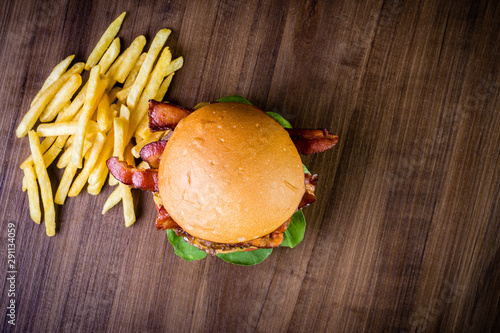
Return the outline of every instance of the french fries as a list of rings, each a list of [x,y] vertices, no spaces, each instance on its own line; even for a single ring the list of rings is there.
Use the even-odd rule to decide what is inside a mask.
[[[54,119],[57,115],[62,109],[69,101],[73,95],[80,86],[82,82],[82,77],[78,74],[73,74],[65,84],[61,88],[56,94],[46,107],[40,116],[40,121],[44,122],[48,122]]]
[[[135,157],[145,145],[162,137],[164,132],[151,133],[148,128],[147,113],[149,99],[163,100],[174,74],[183,64],[183,57],[173,59],[169,48],[164,46],[171,30],[162,28],[155,36],[148,50],[144,50],[147,43],[143,35],[139,36],[120,54],[121,42],[117,34],[127,13],[123,13],[110,24],[89,56],[86,63],[78,62],[70,66],[75,57],[71,55],[55,66],[32,101],[29,108],[16,129],[16,135],[21,138],[28,133],[31,155],[19,165],[24,174],[21,188],[27,192],[31,220],[40,225],[43,211],[47,235],[54,236],[56,229],[54,204],[63,205],[67,197],[77,196],[87,184],[87,192],[92,195],[100,194],[109,173],[106,162],[112,156],[117,156],[131,165],[135,165]],[[132,192],[129,187],[120,183],[105,202],[102,214],[122,200],[125,225],[129,226],[136,222]],[[47,170],[57,157],[57,168],[65,169],[54,196]],[[110,174],[109,185],[115,185],[119,182]],[[84,81],[84,71],[91,71],[88,80]],[[143,162],[138,167],[148,167],[147,163]],[[135,135],[135,144],[131,141]]]
[[[60,89],[72,75],[76,73],[78,74],[82,72],[84,65],[83,63],[77,63],[47,88],[43,94],[38,98],[28,112],[23,118],[21,122],[18,126],[16,130],[16,136],[20,138],[26,135],[28,131],[32,129],[38,118],[52,98]]]
[[[69,56],[58,64],[54,68],[50,74],[45,81],[42,87],[35,97],[34,98],[30,106],[32,106],[38,98],[46,89],[48,87],[60,77],[66,70],[74,59],[75,55],[70,55],[72,56]]]
[[[44,210],[44,218],[46,229],[46,234],[49,236],[55,236],[55,212],[50,181],[43,159],[40,149],[39,137],[35,131],[29,131],[28,133],[31,151],[36,173],[40,187],[40,191]]]
[[[87,160],[84,167],[74,181],[68,193],[68,196],[71,197],[78,195],[85,185],[102,149],[106,138],[102,132],[98,132],[97,134],[88,159]]]

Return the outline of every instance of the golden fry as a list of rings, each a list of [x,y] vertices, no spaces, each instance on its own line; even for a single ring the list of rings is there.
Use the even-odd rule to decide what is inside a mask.
[[[98,159],[95,165],[93,170],[89,176],[88,181],[89,185],[95,185],[101,181],[104,182],[107,175],[108,171],[106,164],[107,159],[109,159],[112,155],[113,150],[114,146],[114,129],[111,129],[107,134],[105,142]]]
[[[108,94],[104,93],[98,105],[97,110],[97,123],[99,127],[100,130],[105,132],[106,131],[110,128],[112,123],[111,116],[110,106],[110,102]]]
[[[83,188],[87,181],[89,176],[97,161],[99,155],[103,147],[106,137],[102,132],[98,132],[91,150],[90,151],[90,156],[86,161],[84,166],[82,170],[76,178],[73,183],[68,193],[68,197],[73,197],[79,194]]]
[[[84,109],[78,121],[78,126],[73,143],[73,147],[71,159],[73,164],[79,168],[82,168],[83,144],[87,128],[87,124],[96,108],[106,86],[105,81],[101,79],[100,68],[98,65],[92,68],[88,82],[87,93],[85,97]]]
[[[120,183],[118,189],[120,190],[122,198],[123,207],[123,211],[125,222],[125,226],[128,227],[135,223],[136,219],[134,208],[132,193],[130,188],[124,184]]]
[[[67,135],[73,135],[77,133],[78,127],[78,121],[69,121],[67,122],[60,122],[44,124],[40,124],[37,128],[37,132],[41,137],[45,137]],[[99,129],[97,122],[90,120],[87,125],[87,133],[92,133],[98,131]]]
[[[54,67],[54,68],[45,81],[40,90],[34,98],[29,106],[33,106],[33,105],[38,98],[42,95],[47,88],[53,83],[64,73],[71,63],[75,56],[76,55],[71,55],[66,58]]]
[[[153,66],[157,57],[164,45],[171,31],[168,29],[161,29],[156,35],[149,49],[145,60],[139,72],[139,73],[132,86],[132,89],[127,99],[127,105],[133,109],[135,109],[139,100],[140,95],[146,84],[150,73]]]
[[[74,177],[78,169],[77,167],[73,165],[70,161],[66,167],[58,187],[56,193],[54,200],[55,204],[63,205],[67,196],[70,187]]]
[[[55,95],[46,107],[40,116],[40,121],[45,122],[52,121],[63,108],[70,100],[74,93],[75,93],[82,83],[82,77],[78,74],[73,74],[65,84],[61,88]]]
[[[51,236],[55,235],[55,214],[54,205],[50,180],[46,169],[40,149],[39,137],[35,131],[29,131],[28,134],[30,143],[30,147],[33,158],[36,173],[40,187],[41,196],[44,209],[44,217],[47,235]]]
[[[139,57],[137,61],[127,77],[123,85],[123,89],[133,85],[138,74],[144,62],[147,55],[147,53],[142,53]]]
[[[42,154],[46,152],[54,142],[55,140],[56,142],[56,137],[47,137],[41,142],[40,146],[40,150]],[[33,161],[33,158],[31,154],[26,160],[21,163],[20,168],[23,169],[25,168],[27,164],[28,164],[32,165]]]
[[[24,174],[23,182],[25,182],[28,194],[29,208],[31,218],[35,223],[40,224],[41,222],[41,216],[40,203],[35,171],[30,163],[23,168]]]
[[[156,95],[155,95],[154,99],[158,101],[162,101],[168,89],[173,77],[175,73],[171,73],[164,79],[158,90]]]
[[[124,51],[120,66],[116,66],[116,68],[112,68],[115,66],[112,66],[111,70],[113,70],[112,76],[117,82],[124,83],[127,77],[133,68],[137,61],[140,56],[143,49],[146,44],[146,38],[142,35],[137,37],[125,51]]]
[[[117,187],[111,194],[106,201],[103,207],[102,214],[103,215],[110,209],[120,202],[120,201],[122,198],[122,192],[120,188],[121,187]]]
[[[102,57],[99,61],[98,64],[101,68],[101,73],[106,73],[115,60],[118,56],[120,52],[120,40],[117,36],[113,41]]]
[[[125,17],[126,13],[124,12],[110,24],[91,53],[85,65],[85,70],[89,70],[97,64],[117,34]]]

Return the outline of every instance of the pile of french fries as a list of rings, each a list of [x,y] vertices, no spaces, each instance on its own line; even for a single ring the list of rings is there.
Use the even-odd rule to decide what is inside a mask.
[[[183,57],[173,58],[165,43],[171,31],[167,28],[158,31],[147,52],[143,52],[147,39],[142,35],[136,38],[127,49],[120,53],[120,40],[117,36],[126,13],[122,13],[106,30],[85,63],[79,62],[69,67],[75,56],[69,56],[55,67],[32,102],[29,110],[16,129],[16,135],[20,138],[28,134],[31,154],[20,166],[24,172],[23,191],[27,191],[31,218],[37,223],[41,224],[40,196],[42,202],[47,236],[54,236],[56,229],[54,203],[63,205],[67,197],[77,196],[88,183],[87,192],[93,195],[99,194],[108,176],[106,160],[112,156],[116,156],[134,166],[142,147],[161,138],[166,132],[152,133],[148,127],[148,99],[163,100],[174,74],[183,64]],[[132,225],[136,220],[131,190],[110,175],[108,185],[117,186],[105,203],[102,214],[122,200],[126,227]],[[47,169],[57,157],[57,168],[65,169],[54,196]],[[88,80],[84,83],[82,77],[84,71],[90,71]],[[147,164],[143,162],[138,167],[147,168]]]

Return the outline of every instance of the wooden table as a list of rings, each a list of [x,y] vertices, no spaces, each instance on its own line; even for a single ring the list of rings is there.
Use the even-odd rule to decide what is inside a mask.
[[[0,158],[2,162],[0,182],[1,232],[0,278],[2,282],[0,331],[37,332],[165,331],[178,332],[284,331],[305,332],[421,332],[432,331],[479,332],[500,331],[500,6],[498,1],[292,1],[154,1],[16,1],[3,1],[0,7],[0,61],[3,70],[0,79]],[[164,232],[156,231],[153,225],[156,212],[149,193],[134,193],[138,220],[132,227],[124,228],[121,205],[102,216],[101,209],[112,188],[106,187],[98,198],[85,193],[57,207],[57,236],[48,238],[44,226],[30,221],[27,194],[21,191],[22,172],[18,166],[29,154],[28,138],[18,139],[13,132],[54,65],[74,52],[77,60],[84,61],[109,23],[123,11],[128,13],[120,34],[124,46],[143,33],[150,42],[157,31],[165,26],[174,30],[167,43],[175,56],[184,55],[185,64],[175,77],[165,99],[186,106],[232,94],[242,94],[264,110],[280,112],[297,128],[327,128],[340,135],[339,145],[329,152],[302,158],[309,169],[320,175],[316,203],[304,210],[308,222],[305,240],[295,249],[278,249],[263,263],[253,267],[239,267],[211,257],[201,261],[188,263],[175,256]],[[7,259],[8,223],[15,224],[15,297],[9,297],[10,277]],[[9,301],[15,299],[16,326],[8,325]],[[52,165],[48,172],[55,189],[62,173]]]

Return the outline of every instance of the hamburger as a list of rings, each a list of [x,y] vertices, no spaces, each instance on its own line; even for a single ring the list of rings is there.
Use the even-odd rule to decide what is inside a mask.
[[[206,104],[196,110],[150,100],[149,120],[152,131],[171,129],[171,135],[166,139],[146,145],[141,152],[141,158],[148,162],[152,169],[135,169],[114,157],[108,160],[108,169],[118,180],[133,187],[152,191],[159,212],[156,222],[157,229],[168,230],[169,239],[180,255],[203,257],[208,253],[236,263],[241,263],[238,257],[251,258],[268,255],[272,249],[284,243],[294,247],[290,238],[291,228],[304,228],[295,224],[292,218],[306,222],[300,209],[315,201],[314,190],[318,176],[305,171],[299,153],[314,153],[332,148],[339,138],[325,130],[293,130],[285,120],[275,114],[263,112],[239,96]]]

